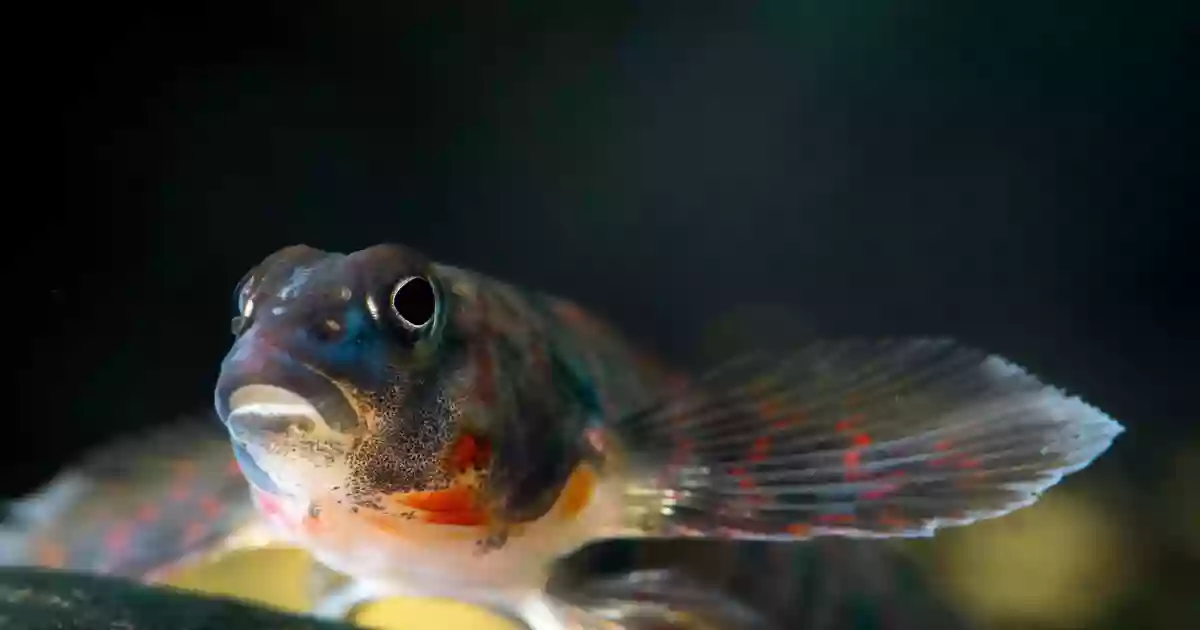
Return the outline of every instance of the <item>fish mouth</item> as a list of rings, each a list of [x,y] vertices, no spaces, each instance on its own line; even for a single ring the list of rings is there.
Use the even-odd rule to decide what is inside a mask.
[[[235,440],[261,446],[287,435],[300,436],[313,441],[345,442],[362,429],[363,425],[352,402],[335,381],[270,347],[260,345],[231,355],[222,366],[215,393],[215,405],[219,416]]]
[[[235,439],[243,442],[256,443],[265,438],[288,433],[294,429],[305,435],[313,435],[320,429],[331,430],[320,412],[304,397],[290,390],[272,385],[253,384],[241,387],[232,392],[229,397],[229,410],[223,418]]]

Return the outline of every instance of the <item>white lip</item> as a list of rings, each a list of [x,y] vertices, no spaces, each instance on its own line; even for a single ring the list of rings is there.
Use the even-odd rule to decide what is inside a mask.
[[[233,392],[229,400],[229,421],[241,415],[262,419],[285,419],[305,418],[312,422],[313,429],[308,437],[333,441],[344,441],[348,436],[336,431],[329,426],[316,408],[303,397],[296,393],[286,389],[270,385],[255,384],[242,387]]]

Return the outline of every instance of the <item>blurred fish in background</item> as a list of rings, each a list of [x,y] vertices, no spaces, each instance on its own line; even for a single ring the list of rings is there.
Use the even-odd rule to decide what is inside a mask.
[[[0,525],[0,563],[7,565],[33,565],[155,581],[168,578],[185,564],[204,561],[205,556],[235,546],[254,546],[267,542],[255,533],[255,518],[246,487],[222,429],[212,414],[197,413],[137,434],[123,436],[84,455],[76,465],[66,468],[28,497],[9,502],[4,520]]]

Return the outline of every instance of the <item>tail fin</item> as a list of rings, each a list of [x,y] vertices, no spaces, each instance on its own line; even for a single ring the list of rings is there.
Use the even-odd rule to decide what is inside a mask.
[[[892,546],[882,542],[827,539],[804,545],[784,542],[669,539],[608,540],[587,547],[560,562],[548,586],[549,595],[630,630],[786,630],[796,628],[811,630],[963,630],[971,626],[926,585],[916,567]]]
[[[122,437],[85,455],[78,464],[63,471],[35,493],[11,503],[4,521],[0,523],[0,566],[39,566],[142,579],[219,545],[227,535],[250,522],[253,514],[245,481],[235,463],[226,433],[213,417],[201,414],[138,434]]]
[[[1108,448],[1123,427],[1096,409],[1041,382],[1009,362],[944,340],[822,342],[783,358],[757,357],[730,365],[663,399],[658,405],[617,422],[612,432],[642,483],[632,484],[630,498],[648,509],[643,529],[652,534],[792,539],[824,535],[865,537],[924,536],[943,526],[967,524],[1027,506],[1065,475],[1083,468]]]

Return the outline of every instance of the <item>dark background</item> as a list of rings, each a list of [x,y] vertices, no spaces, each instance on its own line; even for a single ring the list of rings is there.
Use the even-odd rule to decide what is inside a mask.
[[[11,200],[10,336],[17,340],[18,410],[8,420],[4,494],[25,493],[88,446],[129,427],[150,425],[211,404],[212,381],[228,342],[233,284],[267,252],[293,242],[346,251],[388,239],[420,248],[435,258],[577,299],[668,358],[688,364],[706,361],[732,343],[783,344],[814,335],[947,333],[1006,355],[1107,410],[1131,429],[1095,469],[1136,486],[1167,478],[1179,446],[1196,441],[1197,203],[1197,11],[1187,2],[966,2],[947,0],[584,3],[374,2],[120,5],[63,7],[19,56],[30,82],[17,100],[32,112],[9,122],[37,137],[27,154],[48,158],[14,186],[34,201]]]

